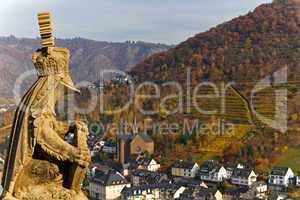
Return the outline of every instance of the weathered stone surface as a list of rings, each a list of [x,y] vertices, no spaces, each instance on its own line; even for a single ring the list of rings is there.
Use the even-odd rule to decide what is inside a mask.
[[[81,191],[81,184],[84,178],[86,170],[90,160],[89,150],[86,141],[88,130],[84,122],[80,121],[75,121],[71,123],[64,121],[59,121],[55,112],[55,106],[66,90],[77,92],[69,74],[69,52],[66,48],[44,47],[33,54],[32,59],[38,74],[38,79],[22,99],[16,111],[14,123],[11,134],[9,147],[2,180],[4,191],[2,199],[7,200],[38,200],[63,199],[82,200],[87,199]],[[64,140],[65,136],[70,133],[74,133],[74,140],[70,143]]]

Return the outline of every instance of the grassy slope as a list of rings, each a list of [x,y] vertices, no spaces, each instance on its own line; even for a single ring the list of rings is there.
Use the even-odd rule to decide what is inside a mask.
[[[289,149],[282,155],[281,156],[276,163],[278,165],[283,166],[287,166],[291,167],[294,171],[295,172],[296,172],[300,171],[300,147],[296,148],[291,148]]]

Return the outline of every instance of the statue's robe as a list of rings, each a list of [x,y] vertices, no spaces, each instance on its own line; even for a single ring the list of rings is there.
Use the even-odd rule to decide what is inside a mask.
[[[2,179],[3,195],[7,193],[13,194],[14,186],[18,175],[22,170],[23,167],[31,160],[33,155],[36,142],[36,132],[33,126],[34,120],[37,114],[43,109],[40,104],[42,99],[45,99],[45,96],[47,96],[48,89],[48,85],[49,77],[39,77],[39,78],[21,100],[20,104],[16,110],[14,121],[10,137],[9,147],[7,152],[3,175]]]

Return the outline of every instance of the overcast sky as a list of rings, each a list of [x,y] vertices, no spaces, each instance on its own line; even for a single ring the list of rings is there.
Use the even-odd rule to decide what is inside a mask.
[[[55,37],[62,38],[82,37],[92,39],[103,41],[115,41],[138,40],[157,43],[176,44],[197,33],[202,32],[220,23],[228,20],[234,17],[245,14],[250,11],[260,4],[271,2],[271,0],[0,0],[0,36],[14,35],[18,37],[38,37],[38,32],[37,19],[36,14],[41,11],[51,11],[53,16],[54,30]]]

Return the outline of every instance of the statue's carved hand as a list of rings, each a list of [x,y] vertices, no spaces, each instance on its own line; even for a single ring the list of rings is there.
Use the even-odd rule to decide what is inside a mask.
[[[84,122],[80,121],[75,121],[73,125],[73,128],[74,126],[76,133],[75,131],[75,135],[78,135],[74,137],[77,137],[77,141],[75,146],[77,146],[73,158],[74,158],[73,161],[74,162],[83,167],[87,167],[89,165],[90,161],[90,153],[88,148],[87,141],[86,142],[88,132],[88,128]]]
[[[71,162],[77,163],[79,165],[83,167],[87,167],[88,166],[90,161],[89,152],[87,151],[83,151],[78,149],[74,149],[74,150],[70,152],[70,158]]]
[[[75,125],[78,131],[79,132],[83,133],[88,134],[88,128],[86,124],[87,123],[85,123],[81,121],[77,121],[76,120]]]
[[[88,166],[90,162],[90,154],[88,150],[86,150],[78,149],[78,152],[75,158],[75,162],[81,166],[84,167],[88,167]]]

